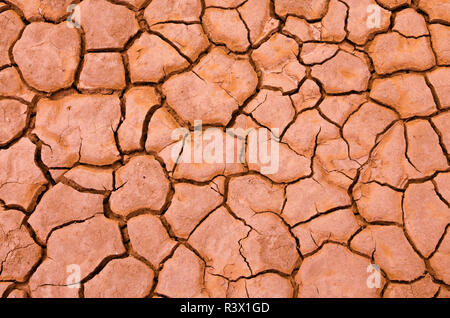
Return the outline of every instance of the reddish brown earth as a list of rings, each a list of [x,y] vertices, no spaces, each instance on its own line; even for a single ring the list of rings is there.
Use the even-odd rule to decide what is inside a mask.
[[[446,0],[26,0],[0,0],[0,239],[0,297],[450,297],[450,2]],[[246,161],[234,163],[178,163],[171,160],[170,152],[182,142],[171,138],[172,130],[183,127],[193,132],[195,120],[201,120],[205,128],[279,128],[279,135],[271,139],[279,144],[280,166],[274,174],[265,173],[260,165]],[[80,28],[69,28],[67,6],[78,3],[81,15]],[[368,26],[368,6],[380,13],[377,26]],[[367,284],[379,272],[379,286]],[[74,268],[79,270],[79,276],[72,276]]]

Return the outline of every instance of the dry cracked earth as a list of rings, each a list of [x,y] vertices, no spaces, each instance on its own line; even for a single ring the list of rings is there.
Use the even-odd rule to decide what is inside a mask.
[[[1,0],[0,15],[0,296],[8,297],[450,297],[450,0]],[[172,140],[171,132],[182,126],[194,133],[194,120],[202,120],[203,128],[218,127],[225,137],[225,128],[279,128],[280,134],[270,139],[279,144],[279,171],[267,174],[258,163],[179,163],[171,158],[172,149],[183,149],[182,140]],[[79,20],[72,19],[68,6],[78,4]]]

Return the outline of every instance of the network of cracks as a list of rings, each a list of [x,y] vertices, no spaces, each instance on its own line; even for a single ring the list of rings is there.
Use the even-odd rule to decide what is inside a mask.
[[[4,0],[0,4],[0,283],[1,297],[450,297],[450,2],[446,0]],[[173,130],[185,128],[194,133],[194,122],[201,119],[204,129],[217,128],[226,139],[226,128],[277,128],[280,134],[270,139],[279,145],[279,170],[266,174],[261,164],[247,161],[232,163],[179,163],[171,156],[175,148],[183,152],[183,139],[173,140]]]

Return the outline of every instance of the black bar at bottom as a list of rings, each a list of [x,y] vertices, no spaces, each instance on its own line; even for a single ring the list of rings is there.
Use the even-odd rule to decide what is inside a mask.
[[[433,310],[440,308],[449,310],[450,299],[328,299],[168,299],[162,298],[158,299],[0,299],[0,313],[9,306],[17,309],[33,310],[58,310],[63,309],[73,314],[77,312],[84,314],[95,307],[111,309],[115,314],[130,314],[130,311],[148,312],[148,318],[156,313],[172,314],[178,317],[188,314],[193,314],[197,316],[216,317],[228,316],[238,314],[248,314],[266,316],[297,313],[313,312],[341,311],[346,312],[356,309],[354,305],[362,306],[372,314],[386,314],[386,307],[394,307],[403,311],[408,310],[414,310],[419,307],[430,305]]]

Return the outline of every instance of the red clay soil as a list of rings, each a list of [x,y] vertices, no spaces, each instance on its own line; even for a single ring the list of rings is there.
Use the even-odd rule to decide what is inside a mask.
[[[444,0],[7,0],[0,1],[0,101],[0,297],[450,297],[450,1]],[[172,153],[187,151],[183,138],[173,139],[173,132],[183,128],[194,135],[199,120],[203,132],[214,127],[221,141],[229,138],[226,128],[278,129],[268,140],[276,146],[279,162],[276,171],[267,171],[261,162],[251,162],[248,156],[235,162],[178,162]],[[248,135],[242,143],[249,151]]]

